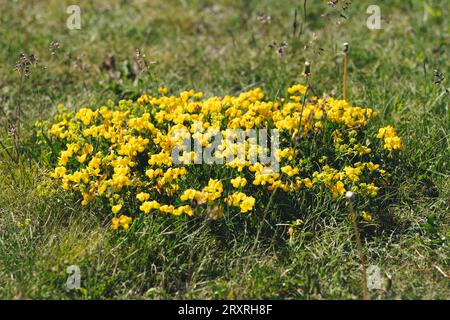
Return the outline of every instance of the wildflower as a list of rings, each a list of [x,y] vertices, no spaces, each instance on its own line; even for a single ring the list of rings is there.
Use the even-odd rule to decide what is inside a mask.
[[[303,85],[299,84],[293,86],[289,88],[288,89],[288,93],[292,95],[299,93],[299,94],[304,95],[305,95],[306,91],[307,91],[307,87]]]
[[[335,184],[337,185],[333,185],[330,187],[332,192],[333,197],[343,196],[346,192],[346,190],[343,183],[340,181],[339,181]]]
[[[251,197],[247,197],[241,202],[240,206],[241,212],[243,212],[244,213],[249,211],[252,210],[255,203],[255,198],[250,196]]]
[[[241,177],[237,177],[233,179],[231,179],[231,184],[232,184],[234,188],[240,188],[244,187],[247,183],[247,180],[245,178]]]
[[[293,168],[289,165],[287,166],[285,166],[281,168],[281,171],[290,177],[293,177],[291,176],[296,175],[299,171],[299,169],[297,168]]]
[[[191,200],[191,201],[195,199],[200,192],[194,189],[188,189],[184,191],[183,195],[181,195],[180,199],[183,201]]]
[[[171,211],[172,214],[177,216],[180,215],[184,213],[190,216],[194,215],[193,214],[193,211],[191,207],[188,205],[184,205],[186,206],[183,206],[176,208]]]
[[[56,178],[60,178],[64,176],[66,172],[67,171],[65,167],[61,166],[60,167],[56,167],[54,171],[51,176],[56,179]]]
[[[112,224],[111,226],[113,230],[117,230],[118,229],[120,225],[119,218],[114,217],[113,219],[112,217]]]
[[[174,213],[175,208],[174,207],[173,205],[163,205],[161,206],[160,206],[159,210],[162,212],[171,214]]]
[[[156,201],[146,201],[142,203],[140,207],[140,210],[146,213],[148,213],[152,210],[154,209],[158,209],[160,208],[160,204]]]
[[[77,159],[80,163],[84,163],[86,160],[86,158],[87,154],[85,154],[78,156]]]
[[[221,181],[220,180],[210,179],[207,186],[203,189],[203,192],[205,192],[209,201],[212,202],[216,199],[220,197],[223,191],[223,185]]]
[[[120,204],[112,206],[112,211],[115,215],[116,214],[122,209],[122,205]]]
[[[161,86],[158,90],[160,94],[164,95],[168,93],[169,89],[165,87]]]
[[[117,230],[120,226],[121,227],[125,230],[128,230],[130,225],[132,222],[132,218],[125,215],[122,215],[118,218],[116,218],[116,217],[112,219],[112,224],[111,226],[113,230]]]
[[[150,195],[149,194],[144,192],[140,192],[140,193],[136,195],[136,197],[139,201],[143,202],[149,199],[150,197]]]
[[[365,164],[367,165],[366,166],[368,170],[372,172],[372,171],[376,170],[381,166],[378,164],[374,164],[373,162],[369,162]]]
[[[384,139],[384,149],[391,151],[394,150],[402,150],[403,146],[401,140],[397,135],[395,129],[391,126],[386,126],[388,127],[380,128],[379,130],[376,137],[379,139]]]
[[[373,219],[371,214],[366,211],[362,211],[362,216],[365,221],[371,222]]]
[[[309,189],[311,189],[313,186],[313,184],[310,178],[304,178],[302,181],[305,186]]]

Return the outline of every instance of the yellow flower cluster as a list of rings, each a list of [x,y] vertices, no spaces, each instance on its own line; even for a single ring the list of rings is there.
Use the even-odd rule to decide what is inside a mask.
[[[403,146],[401,140],[397,135],[395,129],[391,126],[386,126],[388,127],[380,128],[377,135],[378,140],[379,139],[383,139],[384,141],[384,147],[385,149],[390,151],[395,150],[402,150]]]
[[[118,218],[114,217],[112,220],[112,224],[111,226],[113,230],[117,230],[120,226],[121,227],[125,230],[128,230],[130,225],[132,222],[132,218],[125,215],[122,215]]]
[[[389,126],[374,132],[368,124],[377,113],[371,109],[354,106],[343,100],[314,97],[303,99],[307,91],[305,86],[298,84],[290,88],[286,99],[268,100],[260,87],[234,96],[204,98],[201,92],[185,91],[176,96],[168,96],[167,88],[160,88],[160,96],[144,95],[135,101],[123,100],[116,105],[111,102],[97,109],[83,108],[76,112],[67,112],[62,106],[53,123],[40,123],[41,135],[48,135],[41,143],[51,143],[53,159],[57,158],[52,176],[60,182],[64,190],[72,190],[81,194],[83,206],[100,199],[108,200],[114,217],[111,227],[128,229],[132,221],[124,212],[136,217],[139,212],[159,212],[178,216],[184,214],[189,216],[224,206],[235,207],[242,213],[253,211],[259,195],[278,189],[287,194],[328,191],[332,197],[341,198],[348,189],[366,197],[376,197],[381,184],[377,186],[377,179],[385,179],[388,173],[380,165],[386,149],[389,153],[402,149],[402,144],[394,129]],[[252,154],[264,152],[249,136],[242,141],[220,144],[214,155],[223,159],[243,149],[247,151],[243,159],[222,163],[211,163],[196,164],[203,156],[191,151],[183,152],[180,165],[173,162],[172,152],[179,142],[186,137],[182,130],[199,140],[203,148],[211,146],[213,134],[230,135],[228,129],[241,129],[247,133],[252,129],[278,129],[280,133],[280,146],[274,152],[280,168],[279,172],[268,172],[268,163],[250,161]]]
[[[233,206],[238,207],[240,208],[241,212],[247,212],[253,209],[253,207],[255,203],[255,198],[251,196],[247,196],[247,195],[241,192],[236,192],[231,195],[226,199],[226,203]]]

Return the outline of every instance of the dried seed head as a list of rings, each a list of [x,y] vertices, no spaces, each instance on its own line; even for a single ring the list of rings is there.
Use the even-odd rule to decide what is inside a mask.
[[[348,44],[347,42],[343,44],[343,51],[344,53],[348,53],[349,49],[349,42]]]
[[[258,21],[262,24],[270,24],[271,22],[271,16],[262,14],[257,16]]]
[[[279,44],[275,41],[272,42],[272,43],[267,46],[270,47],[270,48],[276,50],[279,55],[282,56],[284,55],[286,50],[288,46],[288,43],[284,41]]]
[[[308,77],[311,75],[311,70],[310,66],[311,66],[310,62],[306,61],[305,62],[305,66],[304,75]]]
[[[16,64],[15,68],[19,73],[20,75],[24,74],[27,79],[30,75],[30,67],[31,65],[36,66],[37,64],[37,58],[34,54],[30,54],[28,57],[25,53],[21,52],[19,56],[19,59]]]
[[[36,65],[38,60],[36,56],[34,54],[30,54],[29,59],[30,64],[34,65],[34,66]]]
[[[352,191],[348,191],[345,193],[345,197],[349,200],[350,200],[350,201],[354,199],[355,196],[353,192]]]
[[[331,7],[335,7],[337,4],[339,0],[330,0],[329,2],[328,0],[328,5]]]
[[[80,55],[76,57],[75,61],[74,66],[84,72],[85,71],[87,70],[88,66],[88,65],[84,63],[83,59],[83,55]]]
[[[56,51],[60,48],[60,46],[59,42],[55,41],[54,41],[50,43],[49,48],[50,51],[52,56],[56,55]]]
[[[438,69],[435,69],[434,71],[434,75],[435,79],[434,84],[438,85],[442,84],[443,80],[444,82],[445,77],[443,73]]]
[[[16,135],[16,125],[12,123],[10,123],[8,127],[8,135],[11,137],[15,137]]]
[[[148,65],[146,59],[146,55],[142,53],[141,53],[140,49],[136,49],[135,56],[135,60],[140,70],[141,71],[146,68],[148,67]]]

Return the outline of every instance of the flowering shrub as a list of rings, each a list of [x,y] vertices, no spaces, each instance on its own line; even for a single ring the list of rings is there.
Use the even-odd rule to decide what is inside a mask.
[[[274,101],[268,100],[261,89],[257,88],[234,96],[204,98],[201,92],[187,91],[171,97],[166,88],[161,88],[159,96],[142,95],[137,101],[120,101],[117,106],[111,102],[97,109],[83,108],[76,112],[67,112],[62,105],[53,122],[40,122],[42,142],[51,146],[55,168],[51,176],[58,180],[64,190],[80,193],[83,205],[98,201],[109,205],[113,214],[112,229],[128,229],[134,217],[140,212],[190,216],[204,212],[204,208],[221,215],[225,209],[248,214],[258,205],[258,196],[279,190],[289,196],[304,193],[327,193],[337,201],[349,190],[368,198],[375,198],[389,175],[386,165],[402,147],[402,142],[390,126],[378,130],[371,125],[376,112],[369,108],[352,106],[346,101],[332,98],[304,97],[308,89],[301,84],[288,88],[289,98]],[[241,129],[245,132],[260,128],[278,129],[279,143],[273,155],[279,165],[280,171],[267,171],[267,163],[250,161],[253,152],[262,152],[258,146],[253,151],[250,138],[231,144],[221,143],[214,154],[218,159],[234,153],[242,146],[248,150],[243,161],[231,161],[226,163],[196,164],[200,155],[193,152],[182,152],[182,164],[174,164],[173,151],[179,141],[175,133],[182,129],[192,134],[204,148],[212,145],[214,133],[227,134],[227,129]],[[369,221],[373,218],[367,210],[360,217]]]

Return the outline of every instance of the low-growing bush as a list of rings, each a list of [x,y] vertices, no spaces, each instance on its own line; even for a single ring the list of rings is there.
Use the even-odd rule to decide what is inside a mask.
[[[226,213],[250,215],[260,201],[265,201],[278,189],[287,200],[327,193],[333,201],[340,201],[348,189],[366,200],[358,212],[361,218],[370,221],[376,218],[378,193],[388,183],[396,152],[402,150],[402,142],[392,127],[376,128],[374,119],[377,114],[373,109],[353,106],[346,101],[328,97],[320,98],[315,96],[307,98],[308,88],[299,84],[288,89],[288,98],[269,100],[260,88],[232,96],[204,98],[202,92],[186,91],[176,96],[168,95],[168,89],[161,87],[159,95],[144,95],[135,101],[121,101],[116,105],[112,102],[98,108],[83,108],[76,112],[67,112],[62,105],[53,122],[38,122],[40,143],[49,148],[54,167],[53,178],[57,179],[65,190],[80,193],[83,206],[95,202],[111,207],[113,229],[128,229],[138,214],[202,215],[207,214],[216,219]],[[269,145],[260,145],[263,138],[255,129],[268,133]],[[180,147],[184,141],[192,142],[194,150]],[[204,156],[212,149],[212,159]],[[243,157],[235,156],[245,149]],[[227,139],[218,140],[219,135]]]

